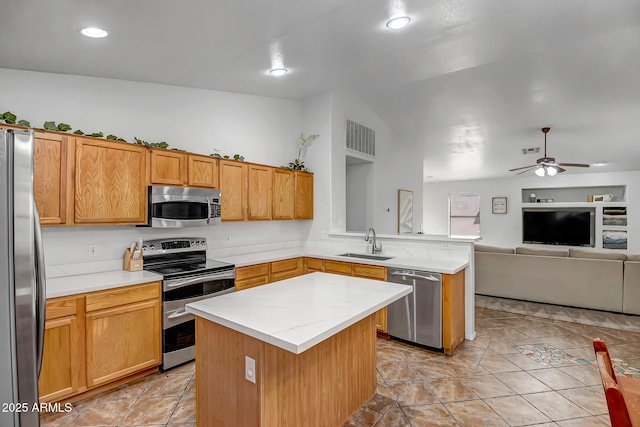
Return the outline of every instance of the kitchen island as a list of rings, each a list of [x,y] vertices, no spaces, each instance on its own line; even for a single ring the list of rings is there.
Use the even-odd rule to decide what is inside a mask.
[[[338,427],[376,392],[376,341],[375,312],[411,292],[410,286],[324,273],[314,273],[186,305],[188,311],[196,315],[196,377],[197,427],[218,426],[259,426],[263,427],[310,426]],[[255,362],[255,367],[246,368],[248,357]]]

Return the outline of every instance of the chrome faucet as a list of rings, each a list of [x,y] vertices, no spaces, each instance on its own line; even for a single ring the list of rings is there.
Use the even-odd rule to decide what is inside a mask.
[[[364,240],[368,242],[370,239],[370,233],[372,233],[372,239],[371,237],[372,247],[372,254],[381,253],[382,251],[382,244],[377,242],[375,230],[373,228],[369,228],[365,237]]]

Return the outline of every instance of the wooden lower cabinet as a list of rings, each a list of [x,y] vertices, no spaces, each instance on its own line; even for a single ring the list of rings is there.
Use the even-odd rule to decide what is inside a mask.
[[[260,264],[236,268],[236,272],[235,285],[236,291],[239,291],[253,287],[263,285],[269,283],[269,277],[270,267],[269,263]]]
[[[83,342],[83,326],[77,297],[68,297],[66,298],[58,298],[47,301],[46,310],[45,336],[42,367],[38,383],[41,402],[50,402],[58,400],[74,395],[79,391],[81,383],[81,368],[84,354],[82,346]]]
[[[443,346],[446,354],[453,354],[458,346],[464,341],[465,337],[465,270],[462,270],[453,275],[447,274],[442,274],[442,310]]]
[[[58,401],[125,378],[156,367],[162,363],[161,340],[161,281],[137,285],[69,297],[51,299],[47,301],[47,314],[42,372],[39,381],[40,402]]]
[[[303,274],[303,258],[294,258],[280,261],[272,262],[270,268],[270,282],[274,282],[290,278],[296,277]]]
[[[358,264],[353,264],[353,275],[356,277],[368,278],[369,279],[386,281],[387,277],[387,272],[386,267]],[[375,313],[376,330],[386,333],[388,332],[387,321],[387,307],[385,307]]]
[[[352,276],[353,274],[352,263],[339,261],[328,260],[324,260],[324,272],[335,274],[338,274]]]

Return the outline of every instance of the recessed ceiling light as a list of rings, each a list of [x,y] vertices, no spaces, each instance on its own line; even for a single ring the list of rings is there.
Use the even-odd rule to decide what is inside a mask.
[[[103,38],[107,36],[108,32],[105,30],[100,28],[94,27],[86,27],[88,28],[83,28],[78,31],[83,35],[87,37],[94,38]]]
[[[387,27],[394,30],[401,29],[408,25],[412,19],[407,16],[401,16],[403,17],[399,17],[389,20],[386,24]]]
[[[605,161],[599,161],[594,163],[593,162],[593,166],[603,166],[607,164],[607,162]]]
[[[281,76],[285,75],[288,71],[288,69],[284,68],[274,68],[269,71],[271,75],[276,76]]]

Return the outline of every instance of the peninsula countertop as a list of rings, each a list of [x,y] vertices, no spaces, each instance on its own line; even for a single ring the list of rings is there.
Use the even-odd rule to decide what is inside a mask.
[[[410,286],[366,279],[317,272],[253,288],[192,303],[186,306],[187,311],[205,319],[294,353],[299,354],[361,320],[413,291]]]

